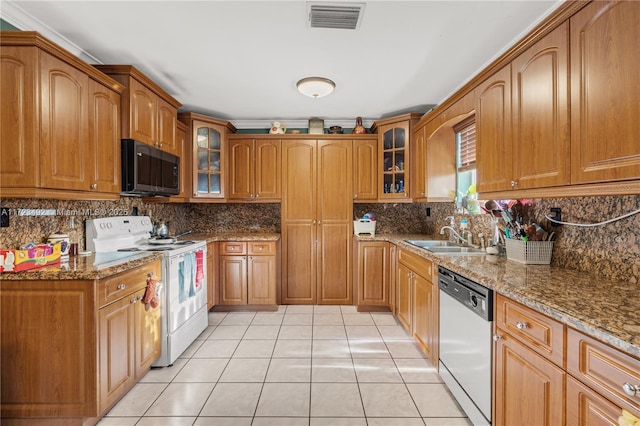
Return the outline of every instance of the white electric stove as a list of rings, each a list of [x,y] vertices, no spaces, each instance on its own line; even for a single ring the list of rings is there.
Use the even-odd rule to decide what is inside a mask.
[[[207,299],[206,241],[165,239],[161,240],[152,238],[153,223],[148,216],[118,216],[104,218],[90,219],[86,220],[86,248],[97,253],[117,253],[162,252],[162,274],[163,292],[160,305],[162,320],[161,344],[162,348],[160,357],[153,366],[162,367],[172,365],[184,351],[208,326]]]

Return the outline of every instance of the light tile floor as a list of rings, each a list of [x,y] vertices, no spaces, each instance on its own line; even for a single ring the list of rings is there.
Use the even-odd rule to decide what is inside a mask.
[[[357,313],[354,306],[291,306],[280,306],[277,312],[255,312],[209,313],[209,326],[171,367],[153,369],[99,422],[100,426],[148,425],[153,426],[176,425],[295,425],[318,426],[329,425],[466,426],[470,423],[443,383],[433,367],[395,318],[390,313]]]

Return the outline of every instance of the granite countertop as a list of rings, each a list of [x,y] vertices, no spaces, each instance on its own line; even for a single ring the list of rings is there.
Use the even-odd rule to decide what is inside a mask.
[[[126,252],[118,252],[114,253],[99,253],[86,256],[70,256],[66,259],[62,259],[60,263],[55,265],[16,273],[0,273],[0,281],[31,280],[92,280],[101,279],[122,272],[129,270],[143,264],[162,258],[162,253],[158,252],[140,252],[136,253]]]
[[[201,232],[188,234],[180,239],[199,240],[205,240],[207,243],[219,241],[276,241],[280,239],[280,234],[276,233],[243,232],[239,231],[235,232]]]
[[[442,239],[434,236],[420,235],[379,234],[374,236],[357,236],[358,241],[387,241],[395,244],[404,250],[408,250],[473,280],[493,290],[595,338],[605,342],[633,356],[640,358],[640,300],[637,284],[609,280],[581,271],[546,265],[526,265],[501,257],[489,255],[472,256],[435,254],[419,248],[403,241],[410,239]]]

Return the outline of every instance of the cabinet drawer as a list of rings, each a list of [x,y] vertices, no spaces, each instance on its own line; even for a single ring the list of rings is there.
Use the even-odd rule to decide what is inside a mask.
[[[640,361],[626,354],[569,327],[567,341],[568,358],[567,363],[567,371],[573,376],[615,404],[631,412],[636,416],[640,416]],[[632,395],[626,394],[623,388],[625,383],[635,387],[639,391]]]
[[[496,311],[496,326],[519,340],[524,344],[560,367],[564,367],[564,328],[563,324],[499,294],[498,293]]]
[[[160,260],[139,266],[127,271],[108,277],[99,281],[98,290],[98,304],[100,307],[112,302],[133,292],[146,287],[146,281],[149,273],[154,273],[156,279],[160,279]]]
[[[248,242],[248,255],[271,255],[275,254],[276,250],[276,243],[272,241],[262,241],[258,242]]]
[[[220,255],[247,255],[247,242],[220,242]]]
[[[427,259],[421,257],[410,252],[402,249],[398,251],[398,261],[404,264],[417,273],[431,282],[432,282],[433,262]]]

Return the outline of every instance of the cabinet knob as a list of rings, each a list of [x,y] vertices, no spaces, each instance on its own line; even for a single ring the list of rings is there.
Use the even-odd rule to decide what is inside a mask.
[[[138,299],[137,297],[132,297],[134,298],[130,299],[130,303],[132,304],[136,303]]]
[[[354,199],[358,198],[358,195],[356,194],[355,193],[353,197]]]
[[[512,188],[517,186],[518,184],[518,182],[517,181],[513,181],[513,179],[510,183]]]
[[[255,198],[258,198],[259,196],[259,194],[255,194]]]
[[[528,328],[529,326],[529,324],[525,322],[521,322],[519,321],[517,322],[516,323],[516,328],[520,329],[518,330],[523,330]]]
[[[636,394],[640,394],[640,385],[635,386],[627,382],[622,385],[622,388],[625,393],[629,396],[635,396]]]
[[[117,289],[120,290],[122,290],[126,288],[126,284],[122,283],[121,283],[117,285]]]
[[[492,336],[494,342],[496,342],[502,339],[502,336],[498,334],[494,334],[493,337]]]
[[[97,185],[98,184],[94,183],[90,185],[90,189],[97,189]]]

